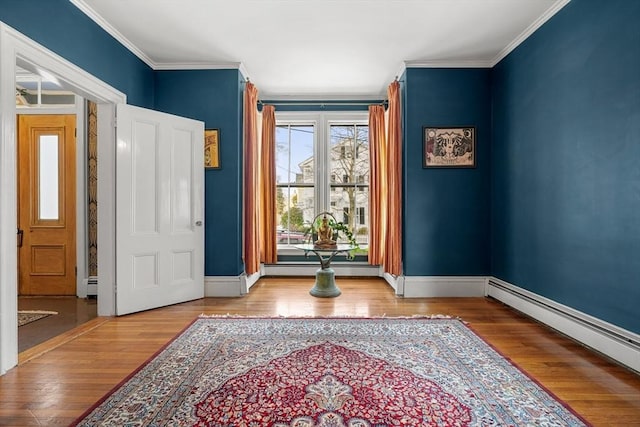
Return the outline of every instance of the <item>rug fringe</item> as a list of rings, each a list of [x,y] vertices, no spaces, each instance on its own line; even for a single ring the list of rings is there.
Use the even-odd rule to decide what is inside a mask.
[[[21,314],[45,314],[56,315],[59,313],[56,311],[36,310],[18,310],[18,313]]]
[[[258,315],[254,316],[246,315],[240,315],[228,313],[226,314],[209,314],[201,313],[197,318],[226,318],[249,319],[452,319],[461,320],[459,317],[455,316],[440,314],[434,314],[430,315],[422,314],[416,314],[408,316],[389,316],[385,313],[379,316],[359,316],[355,315],[325,316],[311,316],[295,315],[287,316],[283,315],[269,316],[262,316]]]

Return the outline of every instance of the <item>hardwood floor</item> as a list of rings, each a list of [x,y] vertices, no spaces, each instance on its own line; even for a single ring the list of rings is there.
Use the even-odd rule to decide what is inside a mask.
[[[487,298],[460,298],[408,299],[398,298],[384,281],[376,279],[336,279],[343,293],[339,298],[320,299],[307,294],[313,283],[313,278],[263,278],[253,287],[247,296],[235,298],[208,298],[117,318],[97,318],[69,333],[37,347],[30,355],[20,354],[21,364],[0,378],[0,426],[60,426],[69,424],[158,350],[200,314],[267,316],[399,316],[442,314],[459,317],[470,324],[471,328],[595,426],[640,426],[640,375],[616,364],[494,300]]]
[[[97,299],[78,298],[74,297],[18,297],[18,310],[37,310],[56,311],[58,314],[27,324],[18,328],[18,336],[19,352],[23,352],[50,339],[65,333],[85,323],[97,316]]]

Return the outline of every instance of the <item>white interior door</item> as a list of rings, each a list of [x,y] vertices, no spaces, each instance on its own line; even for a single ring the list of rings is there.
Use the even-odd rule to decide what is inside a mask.
[[[116,199],[116,315],[122,315],[204,297],[204,162],[204,123],[197,121],[128,105],[119,104],[117,108]]]

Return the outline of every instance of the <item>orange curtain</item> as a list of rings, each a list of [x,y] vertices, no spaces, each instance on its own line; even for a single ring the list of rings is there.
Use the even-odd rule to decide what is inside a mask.
[[[260,178],[260,224],[259,228],[260,244],[260,258],[262,262],[270,264],[276,263],[277,259],[276,228],[276,188],[275,165],[275,132],[276,128],[275,113],[275,109],[273,105],[265,105],[262,110],[262,134],[260,151],[261,157],[261,161],[259,174]]]
[[[388,158],[387,168],[388,176],[388,209],[386,237],[385,242],[386,246],[384,256],[383,265],[384,271],[394,275],[402,275],[402,212],[402,141],[401,118],[400,87],[398,80],[389,85],[387,93],[389,102],[388,136],[387,140]]]
[[[259,143],[257,130],[258,114],[257,110],[258,90],[252,83],[246,82],[243,104],[243,146],[244,152],[243,207],[243,257],[246,274],[252,274],[259,271],[260,261],[259,228],[259,209],[258,198],[259,192],[258,179],[259,151],[258,147]]]
[[[386,178],[387,167],[385,117],[384,105],[370,105],[369,110],[370,184],[369,223],[369,241],[368,262],[373,265],[379,265],[383,263],[386,231],[387,191]]]

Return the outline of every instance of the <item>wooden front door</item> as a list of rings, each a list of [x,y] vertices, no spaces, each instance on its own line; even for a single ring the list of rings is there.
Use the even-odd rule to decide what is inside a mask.
[[[75,157],[76,149],[75,132],[76,120],[74,115],[18,115],[18,243],[19,295],[76,295],[76,174]]]

